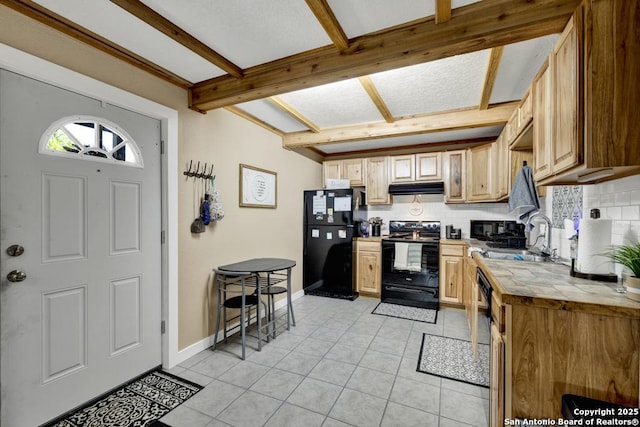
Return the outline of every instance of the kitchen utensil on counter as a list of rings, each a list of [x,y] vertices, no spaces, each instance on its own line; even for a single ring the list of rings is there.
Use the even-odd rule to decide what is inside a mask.
[[[454,228],[456,229],[452,229],[450,235],[450,239],[457,240],[461,239],[461,229],[459,228]]]

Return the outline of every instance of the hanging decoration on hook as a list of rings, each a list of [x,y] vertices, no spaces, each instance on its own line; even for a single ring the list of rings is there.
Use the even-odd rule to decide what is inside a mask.
[[[419,216],[423,213],[423,209],[422,205],[420,201],[419,195],[415,194],[413,200],[409,209],[409,213],[414,216]]]

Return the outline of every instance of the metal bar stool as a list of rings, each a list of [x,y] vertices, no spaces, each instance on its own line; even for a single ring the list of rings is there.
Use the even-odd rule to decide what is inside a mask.
[[[218,301],[217,306],[218,310],[217,315],[213,348],[215,350],[218,339],[218,335],[220,327],[220,319],[223,318],[223,331],[225,344],[227,341],[227,335],[229,331],[239,327],[241,332],[242,350],[242,359],[245,360],[246,328],[250,325],[251,319],[251,308],[256,307],[257,336],[258,342],[258,351],[261,351],[262,338],[261,333],[263,328],[262,319],[260,312],[260,303],[268,313],[266,304],[261,299],[261,286],[258,286],[259,279],[255,274],[243,272],[221,271],[213,268],[214,274],[214,284],[217,288]],[[236,309],[241,311],[237,316],[227,319],[227,309]],[[247,286],[256,286],[256,292],[247,294],[246,289]],[[228,322],[241,318],[238,324],[228,327]],[[248,310],[248,318],[245,316]],[[269,332],[267,328],[267,337]]]
[[[261,291],[261,294],[267,296],[267,320],[272,324],[272,335],[274,339],[277,334],[276,328],[275,309],[275,296],[280,294],[287,293],[287,288],[280,286],[274,286],[274,285],[287,280],[287,274],[281,273],[273,273],[269,272],[264,276],[260,276],[259,279]],[[287,309],[291,316],[293,326],[295,326],[295,317],[294,317],[292,304],[288,303]]]

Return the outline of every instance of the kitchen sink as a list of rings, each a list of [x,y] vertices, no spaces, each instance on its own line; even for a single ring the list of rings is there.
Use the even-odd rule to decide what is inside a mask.
[[[515,260],[533,262],[545,262],[550,260],[550,257],[532,253],[525,250],[509,250],[501,249],[497,250],[493,249],[491,250],[483,251],[482,253],[485,258],[493,259],[508,260]]]

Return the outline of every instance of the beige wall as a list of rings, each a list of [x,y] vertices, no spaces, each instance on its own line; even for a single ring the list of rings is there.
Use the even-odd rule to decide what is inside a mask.
[[[179,111],[179,171],[183,170],[189,160],[213,163],[217,189],[221,192],[226,217],[199,235],[191,235],[189,226],[194,217],[194,192],[193,179],[187,180],[183,175],[179,176],[179,347],[182,349],[207,337],[213,333],[210,309],[210,272],[212,267],[247,258],[263,256],[292,258],[299,264],[294,270],[293,281],[294,291],[301,290],[302,272],[302,190],[317,187],[321,180],[321,165],[294,153],[281,148],[281,138],[225,110],[216,110],[204,115],[187,109],[187,92],[150,75],[23,16],[4,6],[0,6],[0,42],[40,57],[172,108]],[[277,172],[278,192],[278,209],[238,208],[238,174],[239,162]]]

